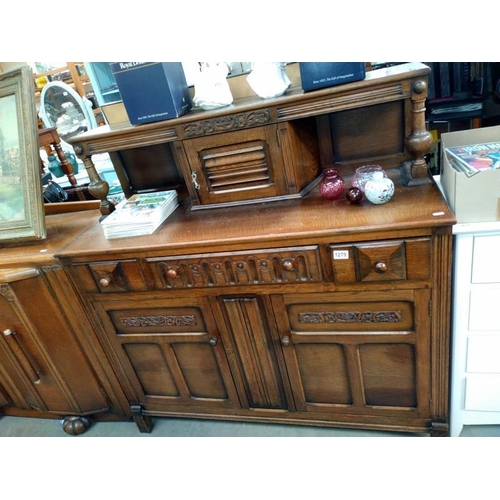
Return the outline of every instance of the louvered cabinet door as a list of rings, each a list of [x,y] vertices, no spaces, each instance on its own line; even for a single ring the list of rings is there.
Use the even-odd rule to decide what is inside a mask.
[[[279,145],[276,125],[187,140],[183,142],[184,149],[188,164],[184,167],[192,181],[191,192],[195,192],[197,199],[193,199],[193,205],[220,204],[280,196],[286,192],[286,183],[283,174],[283,162]]]

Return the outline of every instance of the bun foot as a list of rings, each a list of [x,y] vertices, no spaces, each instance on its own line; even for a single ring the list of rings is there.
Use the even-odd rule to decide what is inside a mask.
[[[78,435],[82,434],[88,430],[91,425],[91,421],[89,418],[81,416],[69,416],[65,417],[62,423],[62,427],[65,432],[70,435]]]

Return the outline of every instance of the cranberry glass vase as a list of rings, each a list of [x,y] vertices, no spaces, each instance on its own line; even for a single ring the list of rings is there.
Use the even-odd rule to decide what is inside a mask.
[[[320,182],[319,187],[320,193],[325,199],[332,200],[340,199],[343,195],[345,190],[345,183],[343,178],[338,174],[338,170],[334,168],[328,168],[323,171],[323,176]]]

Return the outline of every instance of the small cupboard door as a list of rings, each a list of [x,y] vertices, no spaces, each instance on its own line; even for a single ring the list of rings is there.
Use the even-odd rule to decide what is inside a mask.
[[[117,369],[122,372],[128,383],[126,390],[131,403],[140,404],[147,410],[167,411],[184,407],[217,408],[238,408],[239,403],[229,370],[225,354],[209,306],[201,299],[175,299],[148,300],[136,299],[109,301],[94,304],[104,325],[108,349]]]
[[[0,383],[5,389],[5,398],[0,387],[0,404],[8,397],[10,406],[25,410],[35,410],[63,415],[82,415],[106,411],[110,409],[110,404],[97,379],[56,298],[56,291],[37,268],[21,268],[0,271]],[[63,271],[57,268],[46,272],[58,275]],[[59,277],[64,282],[64,276]],[[59,279],[54,277],[54,283]]]
[[[211,136],[191,139],[182,142],[188,163],[183,167],[191,180],[200,200],[192,200],[196,204],[215,204],[279,196],[286,193],[286,185],[284,176],[279,174],[283,169],[283,162],[277,138],[277,126],[267,126]]]
[[[294,295],[273,296],[273,300],[279,331],[280,341],[289,375],[297,411],[322,413],[331,412],[363,415],[378,414],[393,415],[402,414],[416,418],[427,418],[429,413],[430,367],[430,323],[428,315],[430,292],[426,290]]]

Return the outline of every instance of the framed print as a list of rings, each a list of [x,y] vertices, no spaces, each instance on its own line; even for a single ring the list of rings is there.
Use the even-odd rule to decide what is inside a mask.
[[[38,134],[32,69],[28,65],[0,74],[0,244],[38,240],[46,237],[46,230],[42,186]]]

